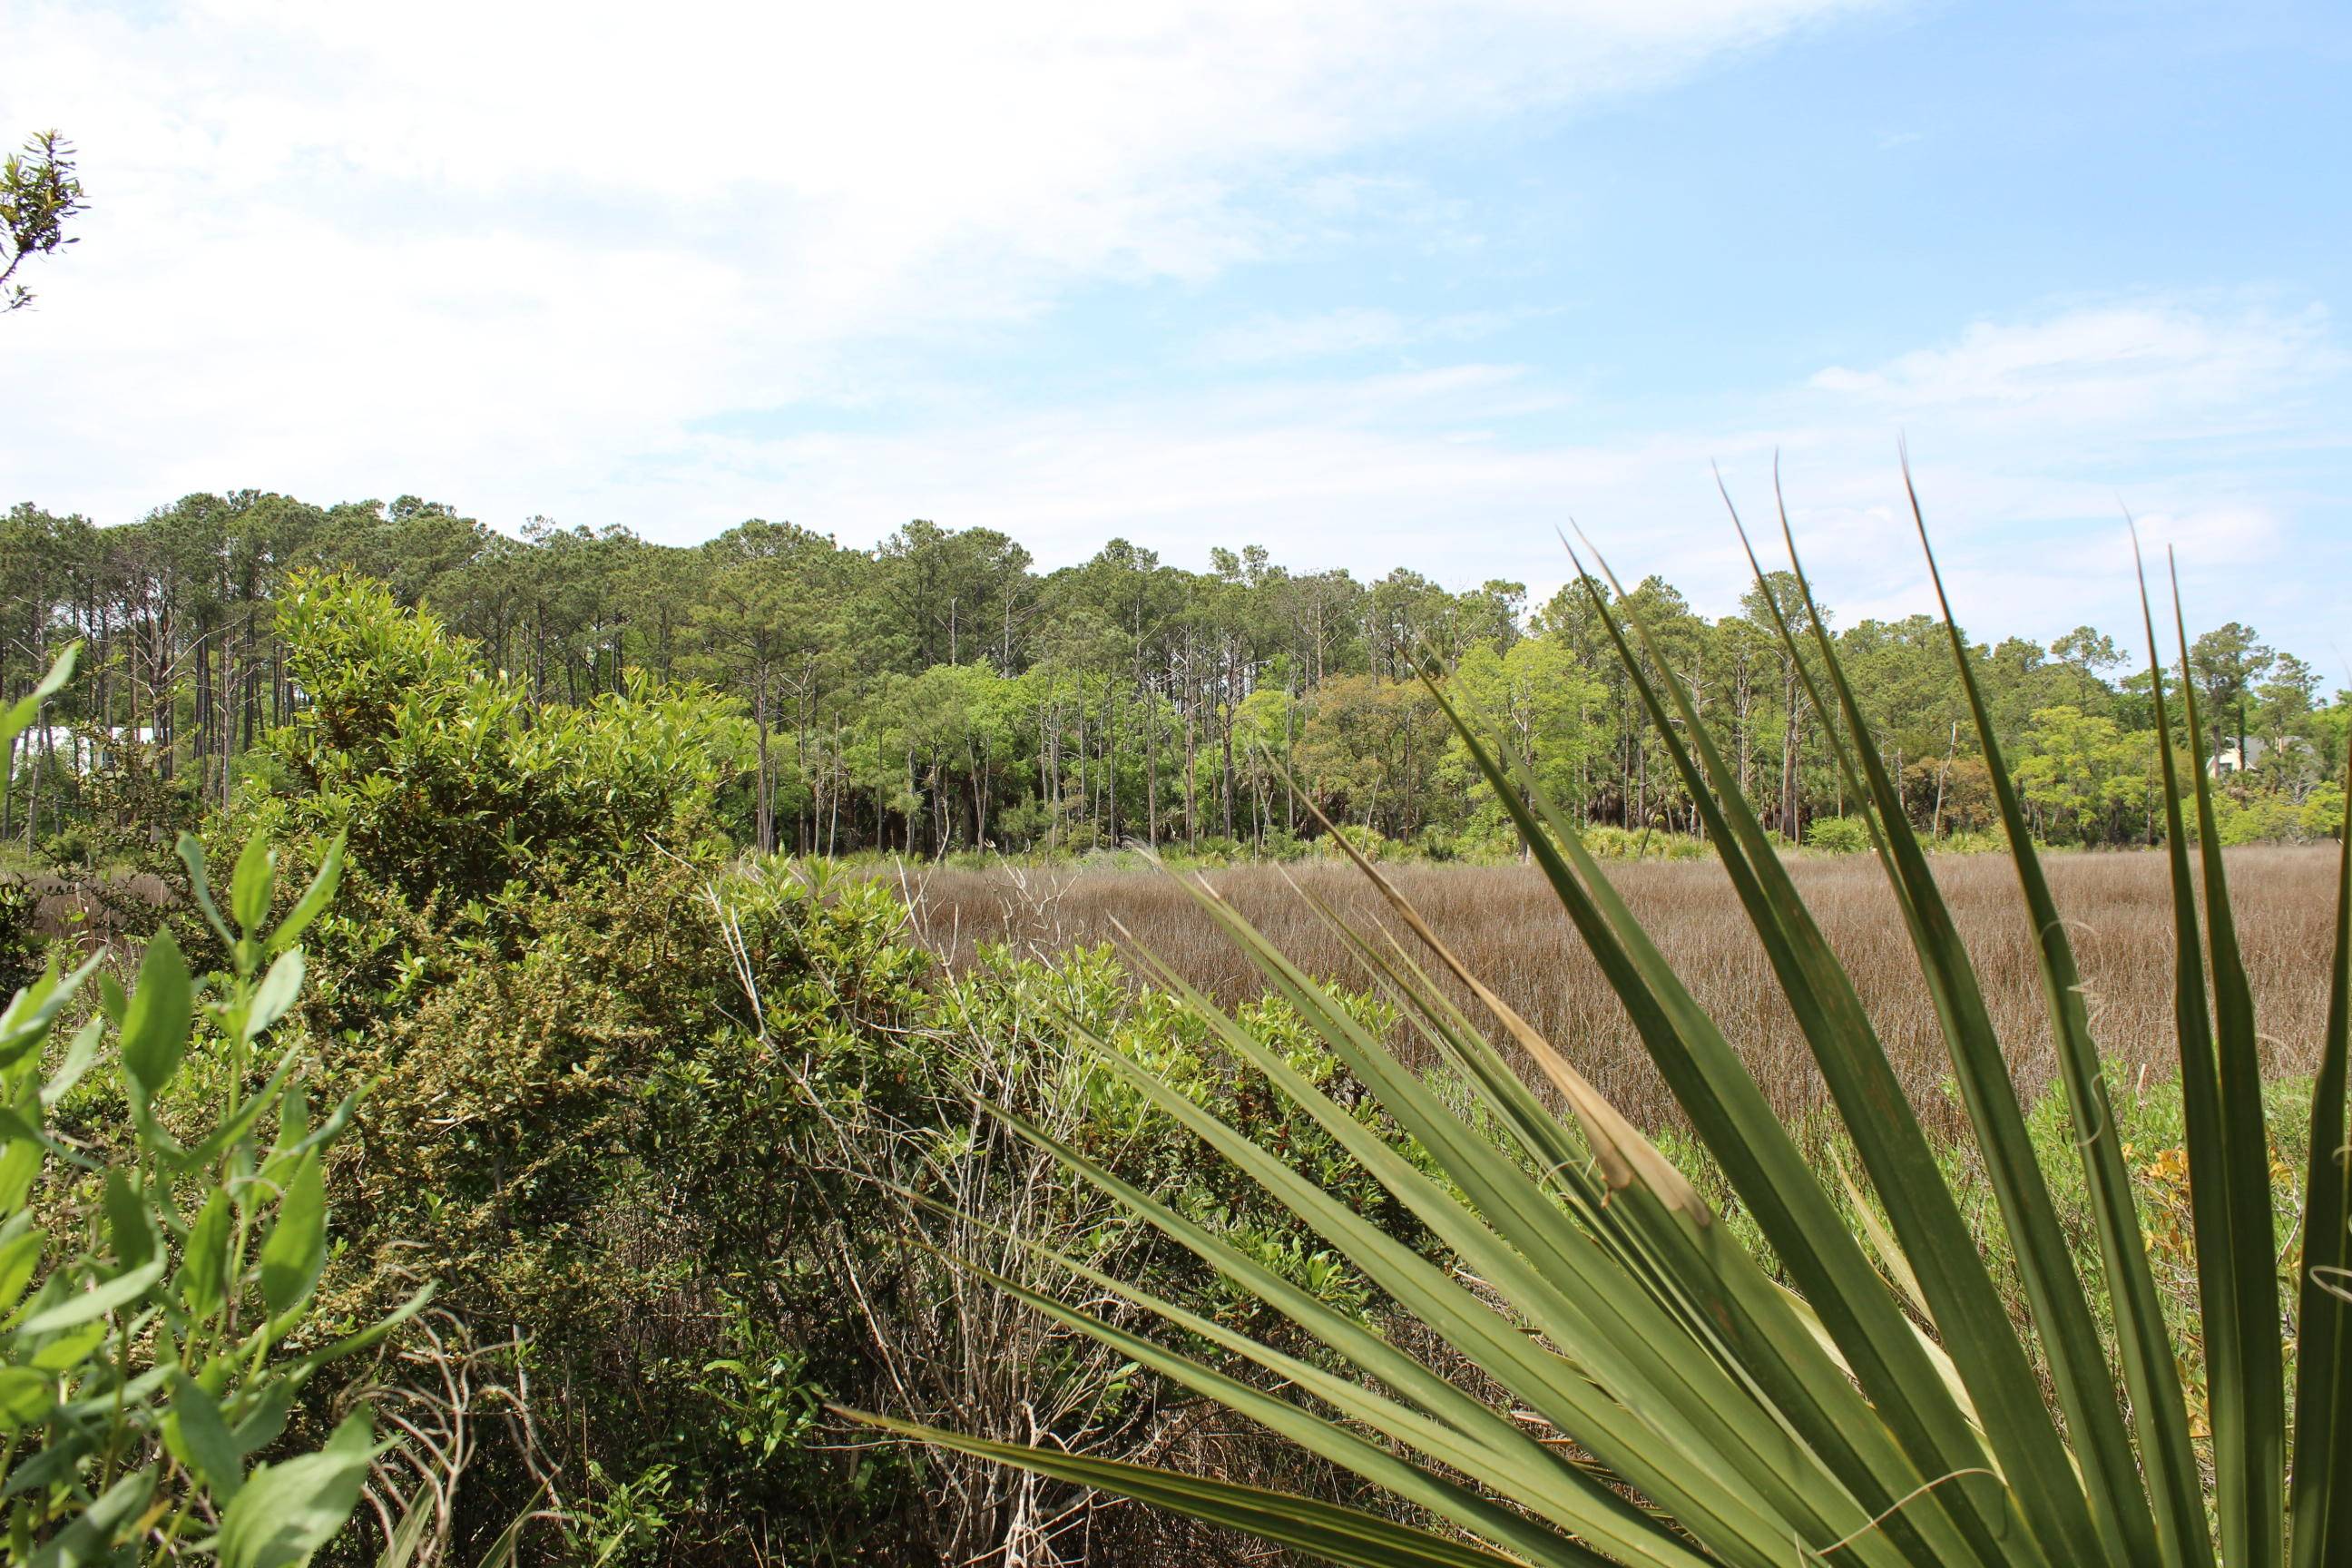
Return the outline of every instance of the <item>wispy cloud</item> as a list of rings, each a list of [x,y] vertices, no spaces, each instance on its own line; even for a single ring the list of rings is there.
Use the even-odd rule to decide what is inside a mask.
[[[1192,341],[1152,344],[1192,384],[1146,395],[1131,373],[1027,377],[1017,346],[1074,298],[1213,300],[1222,279],[1277,271],[1303,247],[1406,229],[1428,250],[1477,247],[1478,218],[1455,190],[1390,162],[1412,139],[1501,135],[1510,116],[1590,110],[1863,6],[1842,0],[1699,0],[1641,6],[1544,0],[1313,0],[1309,5],[736,6],[497,5],[421,0],[394,27],[368,11],[261,0],[183,0],[117,9],[22,0],[11,9],[0,125],[64,124],[82,141],[96,205],[70,262],[42,272],[43,308],[6,324],[0,491],[116,520],[184,490],[264,482],[317,497],[426,492],[509,526],[534,511],[694,539],[757,511],[868,540],[911,515],[1003,526],[1066,560],[1115,531],[1156,531],[1171,549],[1259,539],[1298,561],[1558,581],[1551,528],[1572,515],[1720,608],[1739,577],[1706,478],[1713,459],[1758,503],[1777,450],[1807,533],[1840,556],[1838,588],[1856,613],[1922,600],[1893,473],[1895,436],[1909,430],[1958,576],[2017,619],[2083,619],[2082,570],[2114,546],[2120,498],[2261,605],[2292,597],[2283,562],[2340,561],[2347,363],[2329,315],[2307,295],[2146,294],[2021,310],[1971,301],[1920,326],[1912,350],[1626,412],[1575,364],[1500,358],[1518,315],[1457,308],[1470,295],[1363,289],[1302,310],[1252,295]]]
[[[11,7],[0,125],[63,124],[80,140],[95,205],[72,262],[43,276],[43,310],[10,322],[0,484],[112,516],[177,487],[270,481],[331,492],[431,486],[482,507],[677,449],[698,422],[740,411],[872,395],[908,354],[1021,327],[1076,288],[1153,279],[1195,285],[1378,204],[1426,195],[1351,158],[1431,129],[1589,102],[1666,81],[1858,0],[1686,0],[1629,9],[1591,0],[1328,0],[1274,9],[1238,0],[1167,5],[896,4],[775,7],[685,0],[652,21],[640,5],[419,2],[399,16],[289,0],[189,0],[116,8],[36,0]]]
[[[2338,545],[2293,478],[2189,440],[2207,424],[2263,429],[2278,444],[2321,438],[2347,404],[2340,351],[2313,316],[2259,306],[2141,301],[2087,305],[2013,322],[1982,322],[1869,371],[1812,376],[1755,401],[1763,419],[1579,439],[1580,403],[1525,366],[1471,364],[1367,377],[1252,383],[1196,398],[1142,397],[877,435],[698,443],[628,500],[645,516],[713,507],[712,521],[790,501],[798,521],[853,532],[877,518],[935,514],[1016,531],[1051,565],[1078,559],[1113,532],[1161,541],[1181,559],[1217,543],[1265,542],[1301,565],[1414,566],[1452,583],[1507,574],[1548,590],[1565,575],[1552,529],[1576,518],[1634,574],[1659,570],[1718,613],[1735,602],[1747,571],[1711,487],[1717,461],[1744,505],[1767,519],[1776,458],[1802,537],[1847,620],[1931,607],[1899,481],[1897,437],[1913,433],[1918,477],[1951,580],[1979,619],[2054,632],[2089,619],[2123,632],[2135,619],[2123,516],[2129,504],[2151,546],[2174,545],[2211,601],[2254,618],[2313,615],[2290,560],[2324,573]],[[2124,319],[2168,322],[2164,374],[2206,393],[2158,401],[2110,396]],[[2000,390],[2022,375],[2030,394]]]

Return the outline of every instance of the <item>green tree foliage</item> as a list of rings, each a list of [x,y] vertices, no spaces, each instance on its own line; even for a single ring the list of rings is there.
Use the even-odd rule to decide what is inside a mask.
[[[57,130],[34,134],[20,152],[9,154],[0,165],[0,314],[28,306],[34,298],[27,285],[14,279],[27,258],[48,255],[79,241],[66,227],[87,206],[83,186],[75,174],[74,149]]]
[[[255,772],[264,738],[309,706],[281,614],[297,584],[337,572],[365,578],[464,637],[524,721],[628,700],[633,678],[698,679],[739,706],[752,766],[730,778],[714,819],[730,836],[769,853],[1076,852],[1139,841],[1156,848],[1285,853],[1316,831],[1279,781],[1286,771],[1347,819],[1432,848],[1500,843],[1496,807],[1428,721],[1423,672],[1475,705],[1493,700],[1554,797],[1588,824],[1695,837],[1704,823],[1608,638],[1636,612],[1654,628],[1643,675],[1671,671],[1693,691],[1695,713],[1785,840],[1851,807],[1850,792],[1802,691],[1811,653],[1782,647],[1759,596],[1712,620],[1656,577],[1596,606],[1566,594],[1528,613],[1523,586],[1498,580],[1458,592],[1404,570],[1371,581],[1289,570],[1259,547],[1211,551],[1208,571],[1183,571],[1120,539],[1080,564],[1041,574],[1007,535],[915,521],[868,552],[787,523],[753,520],[693,550],[535,520],[513,539],[416,497],[329,508],[251,490],[186,498],[120,529],[18,506],[0,527],[0,693],[21,695],[64,641],[86,640],[91,679],[52,702],[10,759],[21,790],[0,835],[89,865],[139,862]],[[2324,700],[2309,667],[2233,623],[2195,644],[2206,733],[2175,740],[2220,773],[2232,821],[2298,837],[2310,793],[2343,775],[2343,705]],[[1864,711],[1879,725],[1909,820],[1935,839],[1990,826],[1986,760],[1936,623],[1914,616],[1840,626],[1832,639]],[[2023,766],[2037,713],[2066,707],[2152,755],[2157,725],[2145,676],[2121,675],[2116,638],[2084,626],[2044,646],[2011,636],[1972,652],[2000,746]],[[2051,800],[2033,825],[2058,842],[2150,843],[2154,813],[2113,800],[2092,810]]]
[[[2067,705],[2035,710],[2015,770],[2019,790],[2043,837],[2072,841],[2125,839],[2145,831],[2159,785],[2149,748],[2126,735],[2115,720]]]

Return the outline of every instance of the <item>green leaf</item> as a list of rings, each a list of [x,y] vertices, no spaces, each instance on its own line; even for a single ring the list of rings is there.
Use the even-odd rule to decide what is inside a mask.
[[[96,1319],[139,1299],[163,1277],[167,1259],[158,1255],[143,1265],[77,1294],[69,1294],[62,1302],[30,1315],[19,1328],[19,1333],[36,1334],[52,1332]]]
[[[46,1373],[63,1373],[79,1370],[91,1352],[107,1339],[110,1326],[102,1322],[89,1322],[63,1332],[41,1345],[31,1355],[28,1365]]]
[[[7,1142],[5,1150],[0,1150],[0,1211],[17,1211],[26,1203],[34,1181],[39,1174],[44,1160],[44,1142],[34,1138],[14,1138]]]
[[[125,1475],[27,1560],[27,1568],[91,1568],[114,1562],[116,1545],[146,1505],[156,1479],[152,1468]]]
[[[188,1234],[175,1288],[191,1312],[199,1320],[210,1318],[225,1303],[224,1287],[234,1208],[226,1189],[215,1187],[210,1194]]]
[[[233,1503],[244,1483],[243,1457],[225,1420],[217,1401],[193,1379],[176,1369],[172,1375],[173,1402],[164,1424],[167,1441],[177,1439],[173,1452],[203,1480],[217,1507]]]
[[[281,950],[293,943],[327,907],[334,894],[343,870],[346,835],[339,832],[323,853],[318,868],[299,901],[271,935],[268,945],[272,952]]]
[[[2352,1556],[2352,1149],[2347,1149],[2347,1056],[2352,1056],[2352,831],[2339,844],[2335,942],[2331,961],[2329,1005],[2311,1114],[2304,1220],[2298,1263],[2295,1441],[2289,1500],[2292,1568],[2334,1568]]]
[[[4,748],[34,721],[42,702],[60,689],[71,677],[83,645],[82,639],[76,639],[62,649],[48,669],[32,689],[0,715],[0,748]]]
[[[842,1417],[955,1451],[1021,1468],[1054,1479],[1124,1496],[1303,1552],[1345,1568],[1507,1568],[1517,1560],[1420,1531],[1375,1515],[1314,1500],[1135,1465],[985,1440],[863,1412],[830,1407]]]
[[[53,1108],[76,1086],[94,1061],[105,1022],[104,1016],[94,1016],[77,1030],[57,1068],[41,1090],[40,1100],[45,1109]]]
[[[18,1210],[0,1228],[0,1313],[13,1308],[23,1293],[39,1262],[47,1237],[35,1224],[30,1212]]]
[[[1840,1217],[1752,1075],[1673,971],[1568,821],[1522,766],[1507,770],[1441,691],[1438,698],[1629,1015],[1645,1047],[1770,1243],[1790,1270],[1843,1364],[1823,1379],[1805,1326],[1794,1323],[1781,1296],[1751,1289],[1728,1247],[1706,1266],[1742,1289],[1724,1289],[1702,1272],[1685,1277],[1714,1314],[1751,1313],[1724,1320],[1734,1331],[1739,1373],[1762,1384],[1777,1407],[1874,1513],[1886,1513],[1885,1533],[1913,1552],[1930,1550],[1913,1534],[1969,1528],[1984,1542],[1990,1532],[1962,1513],[1982,1506],[1952,1486],[1921,1493],[1916,1506],[1895,1506],[1929,1477],[1958,1474],[1982,1467],[1982,1442],[1871,1263]],[[1873,1447],[1890,1434],[1914,1460],[1910,1481],[1890,1489],[1891,1469]],[[1879,1420],[1850,1415],[1851,1386],[1846,1368],[1872,1396]],[[1993,1561],[1990,1544],[1978,1544],[1974,1556]]]
[[[2101,1536],[2128,1563],[2204,1561],[2201,1523],[2176,1505],[2152,1512],[2084,1288],[2021,1112],[2019,1097],[1972,963],[1908,819],[1899,790],[1870,731],[1798,554],[1783,507],[1781,530],[1814,646],[1837,698],[1833,710],[1804,662],[1771,584],[1750,548],[1748,557],[1788,653],[1823,722],[1849,788],[1870,798],[1877,815],[1869,823],[1929,989],[1986,1172],[2015,1249],[2027,1300],[2042,1342]],[[2077,1130],[2114,1125],[2064,928],[2052,902],[1963,640],[1958,635],[1922,519],[1918,531],[1943,611],[1958,677],[1968,700],[2039,942],[2038,951],[2070,1106]],[[2189,1458],[2180,1403],[2119,1150],[2078,1131],[2089,1188],[2101,1226],[2102,1255],[2114,1286],[2129,1389],[2150,1431],[2147,1464],[2164,1486],[2173,1479],[2166,1464]],[[1899,1244],[1874,1239],[1884,1255],[1899,1257]],[[1853,741],[1850,751],[1837,731],[1841,716]]]
[[[2168,815],[2172,826],[2176,928],[2183,934],[2176,984],[2177,1030],[2183,1058],[2184,1114],[2214,1457],[2214,1500],[2223,1563],[2269,1563],[2283,1556],[2285,1410],[2267,1140],[2252,1005],[2237,946],[2219,834],[2205,768],[2189,769],[2197,821],[2211,994],[2210,1026],[2204,979],[2197,973],[2195,895],[2182,851],[2177,777],[2167,771]],[[2192,744],[2201,749],[2202,726],[2176,574],[2174,598],[2183,707]]]
[[[239,928],[248,938],[257,932],[268,917],[273,890],[276,854],[258,830],[246,843],[233,874],[231,895],[232,912]]]
[[[326,1205],[320,1157],[315,1150],[302,1158],[289,1180],[275,1221],[261,1247],[259,1258],[262,1289],[272,1316],[281,1316],[309,1298],[326,1262]]]
[[[36,721],[43,701],[63,687],[71,675],[83,644],[77,638],[62,650],[33,689],[0,713],[0,756],[13,756],[13,742]],[[0,766],[0,808],[5,808],[13,768]]]
[[[27,1366],[12,1365],[0,1368],[0,1432],[13,1434],[43,1420],[56,1405],[56,1376]]]
[[[121,1026],[121,1049],[124,1070],[142,1100],[151,1099],[167,1084],[184,1057],[193,1013],[193,993],[188,969],[169,928],[159,930],[146,948],[135,991],[131,994]]]
[[[162,1242],[146,1203],[122,1167],[110,1168],[105,1178],[104,1201],[112,1245],[119,1265],[125,1270],[137,1268],[156,1256]]]
[[[341,1423],[320,1452],[257,1468],[224,1513],[217,1559],[222,1568],[299,1568],[347,1525],[376,1450],[367,1416],[359,1413]]]
[[[177,842],[177,853],[189,872],[191,892],[201,911],[226,945],[234,948],[238,939],[220,914],[210,889],[205,855],[201,842],[192,834],[183,833]]]
[[[2054,1563],[2115,1562],[2096,1531],[2070,1456],[2051,1417],[2022,1344],[1853,983],[1823,938],[1682,682],[1612,576],[1620,598],[1613,607],[1579,564],[1587,593],[1620,653],[1620,661],[1706,825],[1860,1156],[1935,1313],[1936,1327],[1975,1405],[1990,1453],[2007,1485],[1997,1510],[1983,1517],[1985,1546],[2007,1532],[2003,1513],[2014,1508]],[[1637,657],[1618,619],[1629,621],[1648,658]],[[1953,1453],[1948,1469],[1969,1463]]]
[[[239,1421],[232,1433],[239,1455],[249,1456],[275,1442],[282,1433],[297,1390],[297,1380],[291,1378],[269,1384]]]
[[[283,952],[273,963],[253,994],[245,1027],[247,1040],[256,1039],[288,1013],[299,996],[304,972],[304,960],[299,947]]]

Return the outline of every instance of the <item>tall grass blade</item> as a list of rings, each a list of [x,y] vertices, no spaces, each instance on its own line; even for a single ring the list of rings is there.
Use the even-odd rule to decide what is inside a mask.
[[[1307,1553],[1344,1568],[1513,1568],[1520,1560],[1453,1541],[1369,1513],[1314,1500],[1128,1463],[998,1442],[868,1413],[828,1405],[835,1415],[940,1447],[1011,1466],[1068,1483],[1105,1490]],[[1588,1552],[1575,1562],[1605,1565],[1609,1560]]]
[[[2184,1005],[2180,1031],[2186,1088],[2187,1057],[2196,1052],[2211,1097],[2202,1117],[2188,1121],[2188,1154],[2192,1194],[2201,1187],[2219,1200],[2193,1212],[2206,1348],[2221,1560],[2228,1565],[2276,1563],[2282,1558],[2285,1422],[2280,1307],[2273,1259],[2268,1146],[2252,1001],[2237,944],[2211,793],[2201,754],[2203,731],[2175,570],[2173,586],[2183,706],[2192,748],[2200,753],[2190,776],[2198,826],[2212,1005],[2209,1036],[2203,979],[2195,973],[2195,945],[2183,948],[2179,989]],[[2193,931],[2194,908],[2184,856],[2174,857],[2175,900],[2186,928]],[[2168,792],[2177,792],[2177,779],[2168,775]]]
[[[2352,1560],[2352,1151],[2347,1151],[2347,1043],[2352,1043],[2352,831],[2346,831],[2339,845],[2336,932],[2331,965],[2328,1013],[2311,1116],[2304,1220],[2297,1271],[2297,1370],[2294,1458],[2289,1501],[2291,1568],[2336,1568]]]
[[[1807,626],[1837,702],[1833,710],[1803,660],[1778,595],[1749,545],[1748,554],[1771,616],[1853,788],[1871,803],[1870,826],[1928,986],[1990,1185],[2014,1246],[2030,1310],[2040,1331],[2101,1535],[2123,1563],[2203,1561],[2202,1520],[2175,1510],[2161,1528],[2152,1513],[2090,1306],[2020,1110],[2018,1098],[1974,970],[1829,635],[1782,505],[1779,518]],[[1905,479],[1953,651],[2037,935],[2037,951],[2105,1258],[2123,1293],[2116,1312],[2136,1401],[2171,1415],[2178,1459],[2189,1458],[2178,1389],[2119,1152],[2105,1131],[2115,1126],[2080,998],[2073,958],[2000,755],[1997,736],[1927,543],[1906,461]]]
[[[1703,1300],[1738,1347],[1740,1369],[1874,1515],[1892,1509],[1933,1478],[1982,1470],[1986,1457],[1971,1423],[1749,1074],[1714,1023],[1685,988],[1564,816],[1519,764],[1507,768],[1442,692],[1438,694],[1475,763],[1502,800],[1668,1085],[1813,1310],[1813,1321],[1839,1352],[1833,1363],[1819,1353],[1815,1332],[1772,1290],[1755,1290],[1734,1262],[1720,1259],[1683,1277],[1685,1289]],[[1884,1529],[1925,1561],[2005,1562],[1993,1531],[1962,1486],[1928,1490],[1890,1515]],[[1856,1383],[1871,1404],[1853,1405]]]
[[[1660,672],[1653,683],[1596,582],[1578,563],[1580,576],[1620,650],[1621,662],[1712,833],[1864,1163],[1916,1270],[1948,1351],[1968,1387],[1997,1467],[2032,1533],[2056,1563],[2107,1562],[2071,1459],[2049,1415],[2028,1359],[1895,1075],[1849,980],[1804,907],[1769,839],[1643,617],[1631,609],[1618,584],[1619,610]]]

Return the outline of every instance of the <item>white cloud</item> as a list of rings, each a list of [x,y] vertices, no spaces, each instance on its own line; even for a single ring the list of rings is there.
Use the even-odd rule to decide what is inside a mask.
[[[1814,388],[1889,413],[1932,413],[1940,420],[1990,419],[2058,434],[2078,429],[2136,428],[2189,421],[2210,431],[2215,415],[2255,409],[2263,399],[2294,392],[2343,368],[2344,356],[2328,342],[2328,314],[2317,305],[2284,314],[2256,305],[2215,310],[2193,301],[2163,300],[2088,306],[2023,322],[1977,322],[1950,345],[1910,352],[1874,370],[1828,367],[1811,378]]]
[[[1374,377],[1262,384],[1227,397],[1130,399],[1085,407],[959,420],[916,431],[777,441],[707,438],[681,447],[675,466],[625,495],[625,515],[697,518],[709,530],[737,515],[779,513],[863,542],[908,515],[1001,528],[1024,540],[1049,567],[1080,559],[1114,533],[1160,545],[1171,559],[1199,566],[1211,544],[1265,543],[1298,567],[1411,565],[1459,586],[1500,574],[1529,582],[1541,596],[1566,574],[1553,529],[1580,521],[1628,578],[1660,571],[1715,614],[1736,603],[1747,569],[1709,476],[1720,461],[1736,498],[1771,551],[1771,463],[1780,457],[1801,541],[1845,622],[1933,607],[1901,485],[1895,442],[1906,425],[1920,435],[1916,467],[1926,509],[1965,620],[1992,627],[2060,631],[2087,619],[2122,633],[2137,623],[2123,508],[2132,506],[2150,550],[2177,546],[2195,601],[2292,632],[2321,613],[2290,561],[2315,563],[2311,502],[2232,443],[2208,452],[2198,433],[2210,424],[2282,449],[2314,437],[2324,418],[2280,412],[2282,387],[2311,393],[2337,373],[2340,355],[2302,312],[2276,317],[2259,306],[2161,302],[2098,307],[1965,329],[1947,345],[1898,357],[1865,376],[1900,395],[1804,384],[1764,399],[1752,423],[1580,439],[1580,405],[1523,368],[1476,363]],[[2168,320],[2206,354],[2174,349],[2166,374],[2210,391],[2151,420],[2147,400],[2105,395],[2116,373],[2101,322],[2121,310]],[[1952,363],[1985,342],[2041,346],[1996,357],[2031,360],[2035,394],[2011,402],[1980,390],[2007,371],[1929,377],[1905,367]],[[2258,347],[2281,321],[2288,346]]]
[[[322,499],[414,489],[509,526],[531,511],[696,538],[757,511],[869,539],[914,514],[1003,527],[1063,560],[1120,531],[1197,544],[1263,541],[1301,563],[1413,564],[1450,581],[1560,575],[1552,526],[1580,517],[1629,572],[1663,571],[1720,609],[1742,570],[1706,479],[1716,458],[1759,513],[1772,452],[1785,452],[1800,520],[1853,615],[1924,603],[1893,456],[1906,427],[1959,581],[2015,619],[2079,619],[2082,574],[2112,551],[2121,496],[2196,558],[2274,568],[2244,589],[2282,604],[2296,584],[2273,563],[2310,543],[2314,499],[2278,477],[2278,457],[2340,439],[2345,362],[2324,311],[2248,296],[2106,300],[1978,325],[1882,363],[1830,367],[1726,420],[1601,437],[1570,390],[1520,365],[1451,362],[1492,320],[1347,309],[1252,319],[1199,348],[1234,379],[1181,401],[1110,391],[1081,405],[1022,409],[977,384],[942,384],[938,349],[999,345],[1076,288],[1148,279],[1193,285],[1243,263],[1398,212],[1445,246],[1476,243],[1444,196],[1381,170],[1379,154],[1417,134],[1638,91],[1844,10],[1857,0],[1700,0],[1633,7],[1591,0],[1329,0],[1158,5],[551,6],[424,0],[390,21],[365,7],[205,0],[135,12],[4,0],[9,50],[0,127],[60,123],[81,142],[95,202],[81,247],[33,278],[44,306],[5,325],[0,500],[26,497],[117,521],[184,490],[262,482]],[[1417,368],[1356,379],[1245,379],[1362,350],[1412,352]],[[842,413],[848,433],[761,437],[775,409]]]
[[[1048,0],[1003,6],[497,4],[424,0],[399,12],[279,0],[182,0],[155,10],[24,0],[9,6],[0,125],[61,124],[79,141],[94,204],[79,249],[38,277],[44,310],[11,321],[0,485],[116,517],[175,487],[268,481],[329,493],[430,486],[485,508],[523,488],[554,489],[676,449],[698,420],[810,398],[866,398],[920,346],[1015,327],[1078,283],[1145,277],[1196,281],[1402,194],[1383,174],[1331,164],[1433,127],[1636,90],[1864,0],[1691,0],[1630,8],[1591,0],[1329,0],[1273,8],[1244,0],[1138,6]]]

